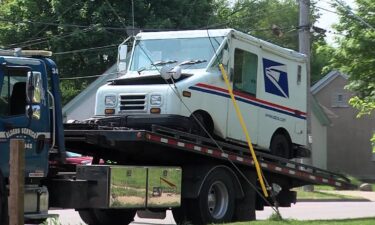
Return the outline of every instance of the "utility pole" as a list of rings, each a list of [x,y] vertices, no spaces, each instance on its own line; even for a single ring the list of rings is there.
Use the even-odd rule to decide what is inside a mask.
[[[310,86],[311,80],[310,59],[311,55],[310,26],[311,28],[310,19],[310,0],[299,0],[299,51],[307,56],[307,91],[306,89],[307,97],[307,137],[308,149],[312,152],[312,146],[311,125],[311,97]],[[301,159],[304,164],[312,165],[312,160],[311,155],[310,157]],[[313,191],[313,185],[308,185],[303,188],[306,191]]]

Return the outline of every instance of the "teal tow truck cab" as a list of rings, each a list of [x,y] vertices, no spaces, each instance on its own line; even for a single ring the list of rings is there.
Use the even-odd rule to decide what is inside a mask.
[[[61,110],[55,110],[61,107],[58,86],[57,68],[54,62],[46,57],[50,56],[51,52],[41,51],[0,51],[0,168],[0,224],[7,224],[7,185],[9,185],[9,175],[10,167],[9,163],[10,153],[10,139],[23,139],[25,143],[25,202],[24,200],[25,221],[34,220],[42,220],[48,216],[48,191],[46,187],[41,185],[41,181],[48,176],[49,154],[50,150],[57,146],[60,152],[64,150],[64,143],[57,140],[62,128],[57,127],[50,121],[56,121]]]

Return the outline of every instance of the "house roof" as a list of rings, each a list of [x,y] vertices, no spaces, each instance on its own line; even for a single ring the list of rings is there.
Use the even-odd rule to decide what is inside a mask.
[[[114,64],[99,77],[86,88],[63,107],[62,112],[63,110],[63,115],[69,114],[74,108],[79,106],[84,99],[88,96],[95,94],[97,89],[101,86],[105,84],[108,80],[113,79],[117,77],[117,71],[116,73],[117,68],[117,64]]]
[[[312,86],[311,89],[310,88],[312,94],[314,95],[317,93],[326,86],[332,81],[339,76],[343,77],[344,79],[348,79],[348,76],[338,71],[331,71],[321,79]]]

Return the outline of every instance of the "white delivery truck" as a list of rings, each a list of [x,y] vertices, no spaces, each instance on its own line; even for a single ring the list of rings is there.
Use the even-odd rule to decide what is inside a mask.
[[[119,76],[98,89],[96,98],[95,115],[101,117],[123,117],[124,126],[138,128],[147,128],[147,125],[155,124],[192,131],[194,133],[203,134],[192,115],[198,118],[208,132],[223,140],[234,143],[244,144],[246,140],[238,119],[226,85],[218,66],[221,62],[226,68],[235,97],[243,115],[248,130],[254,145],[261,149],[269,149],[273,155],[288,158],[304,156],[309,153],[304,147],[307,141],[306,128],[306,58],[303,54],[277,46],[244,33],[231,29],[217,29],[213,30],[203,30],[156,32],[141,32],[135,36],[131,51],[127,51],[126,42],[119,47]]]

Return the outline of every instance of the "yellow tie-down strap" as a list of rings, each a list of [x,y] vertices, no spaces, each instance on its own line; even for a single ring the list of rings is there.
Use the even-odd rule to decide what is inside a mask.
[[[242,129],[245,134],[249,149],[254,162],[257,174],[261,187],[262,190],[265,197],[268,197],[268,193],[266,188],[262,174],[261,168],[257,159],[247,128],[244,122],[243,117],[235,99],[227,74],[222,64],[219,64],[219,67],[226,84],[227,88],[235,109],[236,113],[241,125]]]

